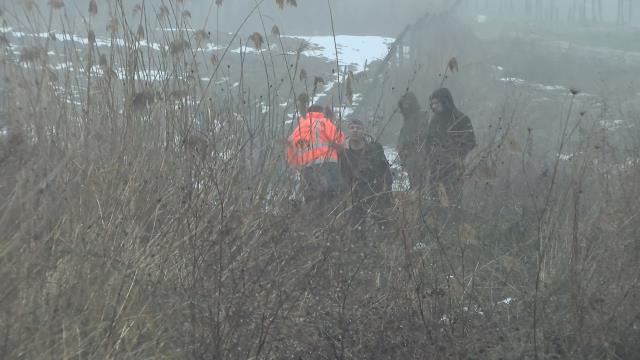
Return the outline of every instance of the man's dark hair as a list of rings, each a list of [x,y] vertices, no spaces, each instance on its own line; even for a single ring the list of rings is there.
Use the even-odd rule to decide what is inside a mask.
[[[307,112],[313,112],[320,113],[324,113],[324,108],[322,106],[318,105],[311,105],[307,110]]]
[[[430,99],[436,99],[439,101],[446,111],[456,111],[457,109],[454,102],[453,97],[449,89],[445,88],[440,88],[435,90],[430,97]]]
[[[403,115],[411,115],[420,113],[420,108],[417,97],[414,92],[407,92],[401,96],[398,102],[398,106],[400,110]]]
[[[355,125],[359,125],[364,127],[364,124],[361,120],[357,119],[354,119],[350,120],[350,126],[351,124]]]

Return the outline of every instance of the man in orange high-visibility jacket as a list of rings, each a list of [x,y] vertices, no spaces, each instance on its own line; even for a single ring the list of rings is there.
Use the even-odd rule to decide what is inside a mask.
[[[305,202],[318,201],[323,207],[335,198],[339,189],[338,151],[343,148],[345,138],[343,133],[324,115],[323,108],[317,105],[313,105],[308,110],[305,116],[300,117],[297,125],[288,139],[289,143],[287,159],[290,166],[300,171],[302,182],[302,191]]]

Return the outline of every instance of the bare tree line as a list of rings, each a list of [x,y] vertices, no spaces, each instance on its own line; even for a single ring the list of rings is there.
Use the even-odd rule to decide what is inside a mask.
[[[543,20],[556,21],[583,22],[614,22],[619,25],[630,24],[635,20],[634,15],[634,0],[583,0],[573,0],[565,2],[561,2],[554,0],[467,0],[468,8],[476,10],[485,10],[496,11],[505,14],[522,14],[529,17]],[[607,12],[606,9],[613,10]]]

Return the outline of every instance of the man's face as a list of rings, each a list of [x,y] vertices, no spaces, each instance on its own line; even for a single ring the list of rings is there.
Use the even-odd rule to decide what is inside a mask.
[[[435,113],[439,113],[443,111],[444,110],[442,105],[440,101],[436,98],[431,98],[430,101],[430,106],[431,110]]]
[[[352,139],[359,139],[357,140],[364,138],[364,128],[362,125],[358,124],[350,124],[349,127],[350,135]]]

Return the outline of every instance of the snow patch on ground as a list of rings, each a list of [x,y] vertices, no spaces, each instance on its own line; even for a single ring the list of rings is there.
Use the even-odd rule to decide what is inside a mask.
[[[565,161],[569,161],[573,159],[575,155],[573,154],[566,154],[560,153],[556,155],[559,159]]]
[[[383,146],[384,151],[387,159],[390,164],[393,175],[392,191],[406,191],[410,189],[410,185],[408,176],[407,172],[403,170],[400,164],[398,153],[396,148],[392,146]]]
[[[601,120],[599,123],[601,127],[605,129],[610,131],[619,129],[620,128],[625,127],[625,121],[620,119],[616,119],[614,120]],[[629,127],[633,127],[631,126],[626,126]]]
[[[510,83],[512,83],[516,85],[521,85],[526,83],[527,82],[523,79],[518,78],[514,77],[501,77],[499,80],[503,82]]]
[[[325,79],[326,83],[324,84],[319,84],[319,88],[322,88],[323,90],[315,94],[311,94],[313,95],[312,100],[311,98],[313,104],[314,103],[318,100],[328,95],[328,93],[334,86],[337,82],[338,81],[326,81]]]
[[[162,32],[166,31],[171,32],[179,32],[183,31],[188,32],[192,32],[197,31],[191,28],[169,28],[171,27],[164,28],[160,27],[156,27],[156,31]]]
[[[395,40],[395,38],[375,36],[365,36],[337,35],[334,40],[334,36],[286,36],[290,38],[303,39],[313,46],[313,49],[307,50],[302,53],[306,56],[319,57],[331,60],[336,60],[336,47],[337,47],[339,66],[348,66],[355,72],[363,71],[366,63],[382,59],[387,55],[389,47]]]
[[[513,85],[520,86],[527,86],[541,91],[559,93],[557,92],[565,93],[565,95],[570,96],[571,94],[570,89],[564,86],[560,85],[547,85],[539,83],[533,83],[521,78],[516,77],[512,76],[507,76],[504,74],[505,70],[502,66],[496,65],[492,65],[491,67],[497,74],[499,81]],[[595,95],[587,93],[582,92],[578,92],[576,96],[583,97],[595,97]]]
[[[508,297],[498,302],[498,304],[500,304],[509,305],[513,303],[514,299],[510,297]]]
[[[136,73],[136,78],[147,81],[163,81],[169,78],[164,71],[149,69],[145,69],[144,71],[140,71]],[[120,80],[126,78],[126,70],[122,68],[118,68],[114,70]]]
[[[239,54],[258,54],[262,51],[269,51],[269,49],[258,49],[251,45],[244,45],[239,48],[238,48],[231,50],[232,53]],[[273,51],[277,49],[277,45],[273,44],[269,47]],[[210,46],[208,49],[218,50],[223,49],[214,46]]]

